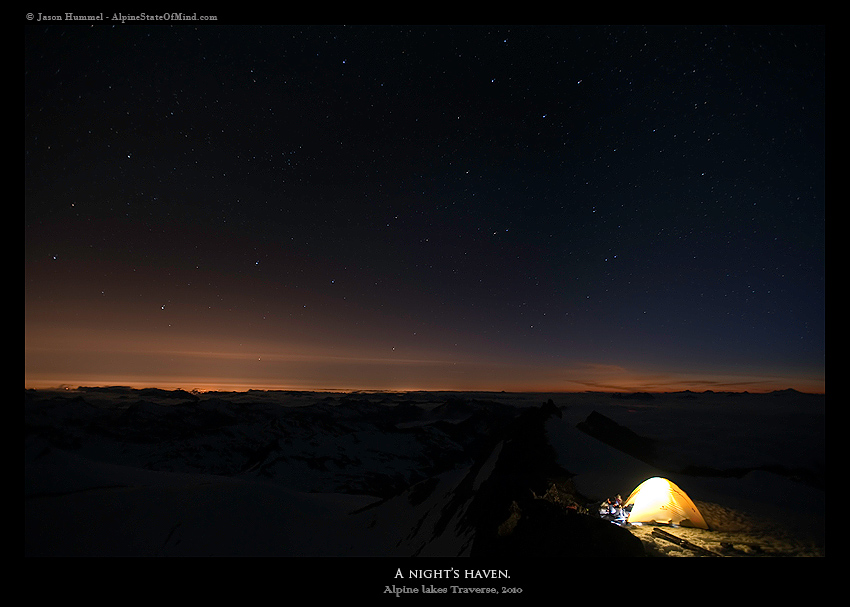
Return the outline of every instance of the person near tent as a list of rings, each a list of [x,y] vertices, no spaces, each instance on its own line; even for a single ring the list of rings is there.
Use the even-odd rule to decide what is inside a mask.
[[[623,501],[621,495],[617,494],[613,501],[614,507],[614,514],[617,519],[624,519],[626,514],[623,508]]]
[[[617,520],[625,518],[625,512],[622,507],[622,497],[618,494],[613,498],[608,498],[600,504],[600,514],[607,519],[612,519]]]

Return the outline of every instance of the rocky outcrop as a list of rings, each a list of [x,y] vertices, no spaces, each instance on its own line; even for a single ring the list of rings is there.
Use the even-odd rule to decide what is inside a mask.
[[[577,428],[591,436],[625,453],[645,462],[652,463],[656,453],[656,444],[653,439],[641,436],[604,415],[593,410],[584,421],[577,424]]]
[[[545,422],[552,415],[560,416],[560,412],[550,400],[539,409],[526,411],[518,418],[504,444],[493,472],[483,484],[470,510],[476,518],[476,535],[470,556],[553,557],[602,556],[643,556],[642,543],[626,530],[588,514],[586,508],[587,501],[575,489],[570,479],[572,475],[558,464],[556,454],[545,436]]]

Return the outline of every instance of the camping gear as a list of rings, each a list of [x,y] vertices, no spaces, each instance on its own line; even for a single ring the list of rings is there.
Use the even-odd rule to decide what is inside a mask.
[[[629,495],[624,504],[624,510],[629,510],[628,523],[652,523],[708,529],[708,525],[696,506],[686,493],[674,483],[665,478],[653,477],[644,481]]]

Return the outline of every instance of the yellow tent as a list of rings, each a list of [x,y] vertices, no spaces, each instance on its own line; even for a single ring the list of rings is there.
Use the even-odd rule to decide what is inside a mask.
[[[634,523],[641,522],[667,524],[708,529],[708,525],[694,503],[683,490],[674,483],[666,479],[658,477],[653,477],[643,482],[629,495],[624,504],[624,508],[632,506],[627,522]]]

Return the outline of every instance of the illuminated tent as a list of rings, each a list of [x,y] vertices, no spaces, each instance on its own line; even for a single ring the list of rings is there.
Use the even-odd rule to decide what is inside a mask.
[[[658,477],[653,477],[643,482],[629,495],[624,504],[624,508],[632,507],[627,522],[634,523],[642,522],[677,525],[684,527],[692,527],[708,529],[706,522],[694,503],[683,490],[674,483],[666,479]]]

